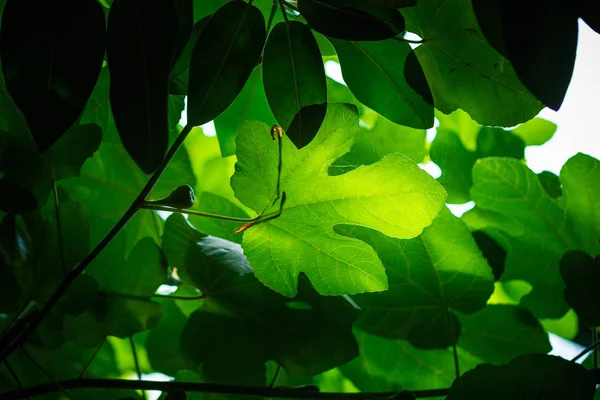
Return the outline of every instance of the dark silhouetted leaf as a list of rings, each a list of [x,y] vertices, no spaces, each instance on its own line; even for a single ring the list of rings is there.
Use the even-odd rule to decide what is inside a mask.
[[[539,180],[542,185],[548,194],[553,198],[558,198],[562,196],[562,187],[558,176],[553,173],[549,171],[543,171],[537,175]]]
[[[2,68],[7,87],[12,97],[25,116],[31,133],[40,151],[44,151],[58,139],[78,118],[91,94],[101,69],[105,46],[105,20],[101,5],[95,0],[8,0],[4,10],[0,35],[0,54],[2,58]]]
[[[169,134],[168,107],[170,80],[178,43],[178,36],[182,25],[174,2],[169,0],[115,0],[111,6],[108,22],[107,58],[110,71],[110,103],[114,120],[124,147],[144,173],[150,174],[161,164],[167,151]]]
[[[542,355],[523,355],[504,365],[496,366],[487,364],[481,365],[463,375],[452,384],[447,400],[460,400],[483,399],[495,400],[518,399],[545,400],[590,400],[594,397],[595,385],[588,372],[584,367],[556,356]]]
[[[146,203],[154,205],[166,206],[181,209],[190,208],[194,205],[195,201],[195,197],[193,188],[188,185],[181,185],[173,190],[168,196],[162,199],[156,200],[147,200]]]
[[[433,126],[433,106],[425,102],[421,96],[406,82],[404,74],[405,61],[412,50],[408,44],[390,39],[385,41],[373,42],[352,42],[334,39],[330,39],[335,48],[339,58],[344,79],[349,88],[359,101],[395,123],[415,128],[427,129]]]
[[[182,347],[184,356],[195,365],[203,364],[202,370],[205,379],[217,382],[228,382],[254,384],[265,381],[264,364],[266,360],[275,360],[283,366],[288,373],[295,375],[307,375],[319,373],[349,361],[356,356],[356,343],[351,332],[351,325],[357,311],[343,298],[319,297],[303,278],[298,296],[294,300],[310,305],[307,310],[287,306],[290,299],[268,289],[256,279],[239,245],[222,239],[204,235],[193,229],[181,215],[173,214],[166,222],[163,238],[163,245],[170,265],[176,267],[182,279],[199,288],[205,297],[201,307],[191,315],[183,332]]]
[[[463,222],[451,214],[447,209],[443,209],[434,221],[419,237],[407,240],[389,238],[376,231],[357,227],[337,227],[335,231],[362,240],[374,248],[386,268],[389,281],[389,290],[379,293],[357,295],[352,297],[363,311],[356,323],[361,330],[384,337],[395,339],[405,339],[417,348],[445,348],[457,342],[460,332],[460,326],[452,310],[459,310],[470,314],[484,307],[493,290],[493,278],[490,269]],[[447,235],[452,231],[451,240]]]
[[[369,2],[360,0],[298,0],[298,8],[301,14],[312,28],[324,35],[343,40],[376,41],[390,38],[402,33],[405,29],[403,17],[397,10],[381,7]]]
[[[0,132],[0,170],[3,188],[1,192],[3,207],[7,207],[6,211],[13,207],[12,212],[30,211],[44,206],[52,189],[52,185],[48,166],[37,150],[33,141],[30,137],[23,135],[10,135]],[[24,202],[19,204],[20,200]]]
[[[539,3],[540,7],[524,7],[522,2],[515,0],[492,1],[484,0],[474,0],[473,6],[483,33],[492,45],[510,61],[521,81],[538,99],[554,110],[558,110],[562,103],[572,76],[576,53],[578,32],[577,11],[570,5],[547,4]]]
[[[265,94],[272,112],[279,124],[298,148],[304,147],[314,138],[325,116],[327,96],[325,73],[321,56],[317,43],[309,28],[305,24],[295,21],[277,23],[270,33],[265,47],[263,59],[263,78]]]
[[[170,93],[176,95],[187,95],[188,91],[189,75],[189,69],[191,60],[192,52],[197,41],[210,17],[206,17],[194,24],[187,42],[176,62],[173,68],[172,75],[172,79]]]
[[[204,124],[212,120],[224,111],[231,104],[242,89],[256,64],[265,43],[266,33],[264,18],[260,10],[253,6],[239,1],[232,1],[222,7],[209,19],[196,42],[191,56],[187,111],[188,123],[195,126]]]
[[[504,265],[506,258],[506,250],[495,240],[484,232],[482,231],[473,231],[472,235],[483,255],[492,269],[495,280],[499,280],[504,270]]]
[[[372,3],[383,7],[396,8],[410,7],[416,5],[417,1],[418,0],[368,0]]]
[[[593,258],[583,251],[570,250],[565,253],[560,262],[560,272],[566,286],[564,294],[565,299],[578,315],[580,324],[584,327],[596,326],[600,325],[600,292],[597,287],[600,281],[600,255]]]
[[[43,154],[44,160],[48,165],[51,175],[54,180],[58,180],[70,178],[78,176],[85,161],[93,155],[98,149],[102,140],[102,130],[98,125],[92,124],[76,125],[70,129]]]
[[[510,305],[489,305],[483,309],[469,316],[458,312],[458,318],[462,327],[462,332],[459,341],[459,346],[482,360],[494,364],[500,364],[508,362],[520,355],[535,353],[546,354],[552,350],[547,334],[538,321],[527,309]]]
[[[520,81],[509,62],[490,46],[478,29],[476,20],[470,0],[418,0],[416,7],[404,8],[400,10],[406,19],[407,30],[414,32],[422,38],[423,43],[414,50],[422,67],[430,87],[436,108],[442,112],[447,114],[460,108],[467,112],[471,117],[482,125],[513,126],[533,118],[544,106],[532,95]]]

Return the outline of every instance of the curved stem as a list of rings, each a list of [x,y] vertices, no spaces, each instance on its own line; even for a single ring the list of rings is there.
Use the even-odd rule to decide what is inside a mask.
[[[271,398],[333,400],[375,400],[379,399],[410,400],[417,398],[442,397],[447,395],[449,388],[413,391],[360,393],[318,392],[300,387],[271,388],[265,387],[241,386],[233,386],[220,384],[165,381],[161,382],[145,380],[99,379],[83,378],[58,381],[63,389],[92,389],[121,390],[125,389],[134,390],[154,390],[168,393],[174,391],[252,396]],[[0,400],[14,400],[56,392],[58,386],[50,384],[42,384],[8,392],[0,393]]]
[[[193,215],[208,218],[221,220],[225,221],[242,222],[249,222],[258,221],[260,217],[249,218],[233,217],[207,213],[196,211],[195,210],[181,209],[176,208],[167,206],[154,205],[149,203],[144,203],[139,206],[139,208],[143,209],[172,212],[175,213]]]
[[[52,177],[53,195],[54,205],[54,209],[56,221],[57,235],[59,251],[60,262],[63,273],[66,275],[67,273],[65,252],[64,251],[64,246],[62,230],[62,226],[60,217],[60,213],[58,195],[56,181]]]
[[[146,184],[124,214],[115,225],[87,256],[74,268],[69,272],[58,287],[52,294],[39,312],[30,314],[32,316],[30,321],[18,326],[23,326],[23,330],[19,332],[8,332],[0,341],[0,363],[4,360],[18,348],[37,327],[57,303],[71,285],[81,274],[87,267],[114,238],[134,215],[138,209],[143,203],[174,156],[186,138],[193,129],[193,125],[189,124],[184,127],[167,153],[163,161],[156,171],[151,176]]]
[[[174,294],[165,295],[161,294],[155,294],[151,297],[158,298],[163,298],[177,300],[197,300],[204,299],[205,295],[204,294],[200,294],[193,296],[174,295]]]

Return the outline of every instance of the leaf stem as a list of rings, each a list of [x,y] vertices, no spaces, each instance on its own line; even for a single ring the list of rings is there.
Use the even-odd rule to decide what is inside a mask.
[[[267,35],[268,35],[271,29],[278,6],[279,7],[277,2],[279,1],[277,0],[273,0],[273,4],[270,12],[268,22],[266,28]]]
[[[279,2],[280,8],[283,18],[286,23],[286,24],[290,22],[289,21],[285,10],[285,4],[283,0],[278,0]]]
[[[569,361],[574,362],[575,362],[579,359],[585,355],[589,352],[593,350],[596,350],[599,346],[600,348],[600,341],[597,340],[581,351],[581,352]]]
[[[170,294],[169,295],[161,294],[155,294],[151,297],[158,298],[163,298],[177,300],[197,300],[204,299],[206,296],[204,294],[200,294],[193,296],[186,296]]]
[[[351,393],[327,392],[323,393],[305,390],[301,387],[270,388],[266,387],[244,386],[233,386],[220,384],[187,382],[113,379],[95,379],[86,378],[82,379],[70,379],[57,382],[65,389],[79,389],[134,390],[153,390],[165,392],[177,391],[251,396],[293,399],[338,400],[375,400],[379,399],[410,400],[417,398],[442,397],[447,395],[449,388],[439,389],[393,392]],[[0,393],[0,400],[14,400],[56,392],[58,388],[53,384],[41,384],[23,389]]]
[[[193,125],[187,124],[182,130],[167,153],[163,161],[156,171],[151,176],[146,184],[124,214],[114,226],[87,256],[74,268],[67,274],[61,283],[38,313],[31,313],[31,320],[24,324],[18,326],[23,326],[23,330],[19,332],[7,332],[0,341],[0,362],[4,360],[18,348],[37,327],[56,304],[62,296],[76,279],[124,227],[127,223],[135,214],[140,206],[142,205],[164,171],[193,128]]]
[[[66,259],[64,249],[64,245],[62,233],[62,227],[60,217],[58,194],[56,182],[52,177],[53,195],[54,205],[54,209],[56,221],[57,234],[59,251],[60,262],[62,270],[64,275],[67,275],[66,263]]]
[[[72,400],[73,399],[61,384],[52,377],[51,375],[22,345],[21,350],[32,363],[50,380],[54,386],[68,398]]]
[[[172,207],[166,206],[155,205],[148,203],[142,203],[139,208],[143,209],[172,212],[175,213],[193,215],[208,218],[221,220],[225,221],[242,222],[251,222],[258,221],[260,217],[249,218],[233,217],[207,213],[192,210],[184,209],[180,209]]]
[[[593,368],[598,368],[598,346],[595,346],[593,350]],[[593,325],[592,331],[593,343],[597,343],[598,341],[598,336],[597,327]]]
[[[142,376],[138,357],[135,343],[134,339],[134,335],[133,335],[129,337],[129,339],[133,358],[136,372],[138,379],[138,380],[142,380]],[[147,400],[146,391],[142,389],[142,393],[144,400]]]
[[[87,371],[90,366],[95,359],[106,342],[106,339],[102,341],[102,342],[96,349],[89,360],[86,364],[82,370],[79,375],[79,379],[83,378],[83,376]]]

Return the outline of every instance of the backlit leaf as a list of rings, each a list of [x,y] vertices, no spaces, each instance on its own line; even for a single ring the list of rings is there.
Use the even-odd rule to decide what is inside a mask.
[[[470,0],[420,0],[415,7],[405,8],[401,11],[407,22],[407,29],[418,34],[425,41],[415,51],[424,71],[432,92],[436,108],[447,114],[459,108],[463,109],[475,120],[483,125],[493,125],[510,126],[529,120],[539,112],[543,106],[523,85],[517,77],[510,63],[494,50],[479,31]]]
[[[385,292],[352,296],[363,311],[356,323],[361,330],[384,337],[396,339],[405,339],[417,348],[444,348],[456,342],[461,330],[453,310],[471,313],[484,307],[493,290],[491,270],[482,256],[466,226],[445,208],[431,225],[417,238],[406,240],[392,239],[372,230],[359,227],[336,229],[336,231],[364,241],[374,248],[386,269],[389,281],[389,289]]]
[[[405,80],[405,63],[412,50],[409,44],[391,39],[375,42],[359,42],[330,39],[335,48],[339,58],[345,82],[359,101],[395,123],[414,128],[426,129],[433,126],[433,106],[425,101]]]
[[[299,151],[285,135],[282,144],[283,164],[281,178],[281,190],[286,192],[287,199],[281,216],[251,227],[244,234],[243,247],[258,279],[275,290],[290,297],[295,295],[299,273],[304,272],[321,294],[348,294],[387,289],[387,281],[383,267],[373,250],[363,242],[335,234],[332,227],[339,224],[363,225],[397,238],[410,238],[418,235],[437,215],[445,198],[445,192],[434,180],[407,157],[396,153],[387,155],[375,164],[361,167],[341,176],[329,177],[326,171],[332,162],[351,148],[358,130],[358,115],[353,105],[329,105],[326,118],[318,134],[308,146]],[[277,141],[271,140],[268,126],[258,122],[247,122],[238,136],[236,172],[232,178],[232,185],[238,199],[259,213],[276,211],[279,207],[276,193],[278,157]],[[392,187],[383,182],[396,182]]]

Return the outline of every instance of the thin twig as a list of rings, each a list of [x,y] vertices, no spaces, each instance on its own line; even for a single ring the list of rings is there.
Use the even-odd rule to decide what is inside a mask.
[[[39,313],[32,313],[31,319],[21,326],[24,327],[22,331],[16,332],[7,332],[0,341],[0,362],[4,360],[18,348],[22,345],[29,335],[34,331],[44,318],[52,309],[71,285],[81,274],[87,267],[125,226],[130,219],[134,216],[140,206],[146,199],[169,163],[194,127],[192,124],[188,124],[181,131],[158,168],[152,175],[137,197],[131,204],[125,213],[115,225],[87,256],[74,268],[69,272],[58,287],[52,294]]]
[[[569,361],[574,362],[575,362],[579,359],[585,355],[589,352],[600,347],[600,341],[595,341],[597,342],[594,342],[590,345],[581,351],[581,352]]]
[[[31,362],[50,380],[55,387],[59,389],[66,397],[72,400],[72,398],[62,385],[51,376],[51,375],[23,346],[21,348],[22,351]]]
[[[250,218],[233,217],[207,213],[193,210],[185,209],[180,209],[168,206],[155,205],[148,203],[142,203],[139,208],[151,210],[164,211],[182,214],[192,215],[207,218],[215,219],[224,221],[243,222],[251,222],[259,220],[260,217]]]
[[[598,368],[598,346],[595,346],[593,350],[593,368]],[[593,343],[597,343],[598,341],[598,337],[597,328],[598,327],[594,326],[593,327],[592,333]]]
[[[80,380],[81,379],[91,365],[94,360],[106,342],[106,339],[102,341],[102,342],[97,348],[92,355],[82,370],[79,375]]]
[[[205,295],[204,294],[200,294],[193,296],[187,296],[171,294],[155,294],[151,297],[158,298],[163,298],[177,300],[197,300],[204,299]]]
[[[276,381],[278,377],[281,370],[281,365],[277,363],[277,367],[271,381],[267,387],[272,388],[273,388]]]
[[[278,6],[279,7],[277,2],[279,1],[277,0],[273,0],[273,4],[270,12],[268,22],[266,28],[267,35],[268,35],[271,29]]]
[[[297,388],[274,388],[250,386],[234,386],[219,384],[170,381],[131,380],[119,379],[96,379],[84,378],[59,381],[63,388],[72,389],[139,390],[153,390],[165,392],[177,391],[251,396],[293,399],[336,400],[380,400],[393,398],[395,400],[411,400],[417,398],[444,397],[449,393],[447,388],[439,389],[393,392],[373,392],[355,393],[317,392],[305,390],[301,387]],[[41,395],[58,391],[54,384],[41,384],[23,389],[0,393],[0,400],[14,400]]]
[[[67,275],[66,263],[66,259],[64,249],[64,244],[62,232],[62,226],[60,216],[59,204],[57,187],[55,179],[52,179],[53,191],[54,207],[56,222],[59,253],[61,267],[64,275]]]
[[[8,360],[5,360],[4,363],[9,373],[17,385],[19,389],[23,389],[23,385],[16,372]]]
[[[134,339],[133,335],[129,337],[134,363],[138,380],[142,380],[142,376],[138,357],[135,343]],[[142,395],[144,399],[147,399],[145,390],[142,389]]]
[[[285,10],[285,5],[283,0],[279,0],[280,9],[284,20],[286,23],[287,24],[289,22],[286,11]]]

